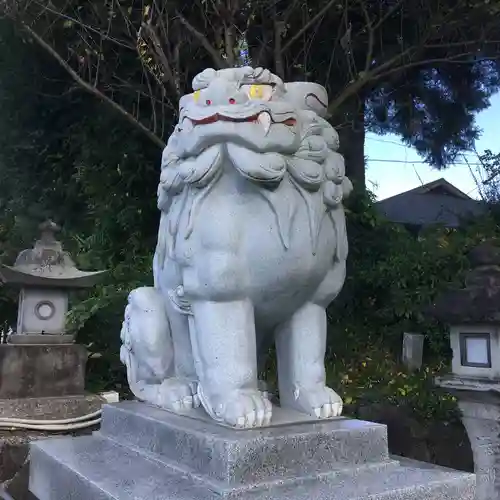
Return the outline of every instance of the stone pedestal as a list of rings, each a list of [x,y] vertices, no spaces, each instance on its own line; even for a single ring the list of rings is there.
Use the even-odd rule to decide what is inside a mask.
[[[85,371],[87,352],[83,346],[74,344],[58,345],[22,345],[0,344],[0,418],[49,421],[69,419],[94,413],[102,407],[102,397],[84,393]],[[28,448],[31,441],[45,438],[52,433],[35,430],[30,425],[28,429],[13,428],[9,422],[6,429],[0,428],[0,484],[17,500],[28,499],[27,479],[29,464]]]
[[[462,421],[467,432],[470,442],[474,459],[474,467],[477,479],[477,489],[476,500],[500,500],[500,381],[452,375],[437,378],[436,382],[438,386],[452,393],[458,400],[460,409],[462,413]]]
[[[459,406],[462,412],[462,420],[469,437],[474,458],[475,471],[477,478],[477,491],[476,500],[500,500],[500,406],[493,404],[487,404],[473,401],[461,400]]]
[[[75,336],[67,334],[57,334],[59,335],[51,334],[14,334],[9,337],[8,343],[18,345],[20,344],[25,345],[27,344],[32,345],[42,345],[65,344],[71,344],[75,341]]]
[[[279,499],[296,500],[403,500],[473,500],[475,495],[475,476],[403,459],[390,458],[388,454],[386,426],[344,418],[316,423],[277,409],[271,427],[255,430],[234,430],[217,425],[198,411],[188,416],[180,416],[137,402],[125,402],[104,407],[101,431],[91,436],[45,440],[32,444],[30,490],[40,500],[133,500],[213,500],[220,499],[265,500]]]
[[[84,394],[85,369],[87,358],[87,351],[83,346],[74,344],[54,345],[19,345],[1,344],[0,349],[0,400],[7,399],[58,397],[80,395]]]

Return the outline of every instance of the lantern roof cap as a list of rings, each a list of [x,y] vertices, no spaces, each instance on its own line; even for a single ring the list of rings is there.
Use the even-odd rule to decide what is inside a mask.
[[[78,269],[68,252],[64,251],[61,242],[56,239],[56,233],[60,231],[60,227],[50,219],[39,225],[40,237],[35,243],[34,247],[20,252],[13,266],[0,265],[0,277],[7,283],[25,286],[34,286],[72,288],[84,288],[94,286],[105,271],[82,271]]]
[[[472,268],[465,274],[465,286],[461,289],[451,288],[440,295],[430,307],[426,308],[427,314],[447,324],[500,324],[500,247],[497,240],[487,240],[475,247],[468,255]]]

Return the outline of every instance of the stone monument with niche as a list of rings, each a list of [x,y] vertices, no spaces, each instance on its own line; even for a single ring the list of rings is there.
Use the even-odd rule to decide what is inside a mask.
[[[45,441],[32,446],[31,491],[41,500],[78,498],[115,499],[254,499],[366,499],[473,500],[474,476],[388,456],[386,426],[341,417],[343,400],[326,383],[324,360],[327,330],[325,309],[341,290],[346,274],[347,240],[343,199],[353,189],[345,174],[337,133],[326,120],[328,96],[324,87],[311,83],[286,83],[265,69],[246,67],[202,72],[193,81],[193,92],[181,98],[178,123],[163,154],[158,199],[161,218],[153,269],[155,285],[131,291],[123,322],[121,358],[126,366],[130,387],[138,400],[104,407],[101,431],[92,437]],[[274,342],[278,359],[279,405],[271,403],[264,383],[258,380],[259,367]]]
[[[70,431],[98,422],[98,413],[104,400],[99,396],[85,393],[85,371],[88,355],[85,347],[74,343],[74,336],[66,333],[66,319],[69,289],[93,286],[103,273],[80,271],[54,235],[60,228],[49,220],[40,226],[41,236],[35,243],[34,248],[22,251],[13,266],[0,265],[0,279],[7,284],[20,287],[17,328],[0,347],[0,483],[5,481],[11,486],[26,491],[27,485],[24,480],[29,441],[40,437],[44,433]]]
[[[471,444],[477,478],[477,493],[476,500],[493,500],[500,499],[500,330],[500,248],[496,241],[486,241],[474,249],[469,256],[473,268],[466,274],[465,288],[449,290],[438,297],[428,312],[445,324],[449,325],[451,346],[453,353],[451,374],[437,378],[436,384],[456,396],[462,415],[462,420]]]
[[[86,272],[78,270],[68,253],[64,251],[60,242],[55,239],[55,233],[60,229],[53,222],[47,221],[40,226],[41,236],[32,249],[22,251],[13,266],[0,265],[0,277],[6,284],[12,284],[21,288],[18,309],[17,330],[8,337],[8,343],[0,346],[0,401],[3,401],[3,417],[7,417],[5,403],[14,401],[18,408],[35,406],[39,416],[41,407],[47,408],[47,404],[41,404],[38,398],[71,398],[84,395],[85,366],[87,359],[87,353],[84,346],[74,344],[74,336],[66,333],[65,326],[68,307],[68,289],[94,286],[103,272]],[[51,401],[50,407],[59,406]]]
[[[17,329],[13,335],[9,336],[9,342],[17,344],[59,344],[70,343],[74,342],[74,336],[66,334],[65,330],[68,307],[68,293],[70,289],[86,288],[94,286],[100,278],[103,271],[87,272],[77,269],[69,254],[63,250],[61,243],[55,239],[55,233],[61,229],[51,221],[47,221],[40,225],[41,235],[40,239],[36,241],[34,248],[22,251],[17,258],[14,266],[0,265],[0,277],[4,282],[16,285],[21,288],[19,299]]]

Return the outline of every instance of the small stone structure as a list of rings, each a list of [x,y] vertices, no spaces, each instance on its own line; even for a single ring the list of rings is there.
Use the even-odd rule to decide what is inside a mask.
[[[9,342],[19,344],[58,344],[73,342],[74,337],[65,333],[66,315],[68,311],[68,294],[70,289],[86,288],[94,286],[102,275],[104,271],[90,272],[80,271],[75,265],[68,253],[64,251],[60,242],[55,239],[55,234],[60,228],[50,220],[40,225],[41,237],[35,244],[34,248],[22,251],[17,258],[14,266],[0,265],[0,277],[3,281],[20,287],[17,328],[16,332],[9,337]]]
[[[164,152],[158,202],[162,211],[154,269],[155,286],[132,291],[123,324],[121,357],[127,368],[130,387],[140,401],[104,406],[101,431],[89,437],[38,442],[33,445],[30,489],[41,500],[97,499],[102,500],[193,500],[198,499],[287,500],[474,500],[475,476],[388,456],[386,426],[339,417],[343,400],[327,385],[324,361],[327,331],[326,308],[341,290],[346,276],[347,238],[342,200],[352,187],[345,174],[337,133],[325,119],[328,98],[325,88],[308,82],[285,83],[267,70],[249,67],[203,71],[194,81],[195,92],[181,98],[180,120]],[[258,364],[274,341],[278,350],[279,406],[272,403],[258,377]]]
[[[102,397],[85,393],[85,369],[88,355],[85,347],[74,343],[74,336],[66,333],[65,324],[68,307],[68,293],[70,289],[92,286],[103,272],[84,272],[77,269],[53,234],[60,229],[53,223],[49,221],[40,226],[42,234],[33,249],[25,250],[20,253],[14,266],[0,265],[0,277],[3,282],[20,287],[17,330],[8,337],[8,343],[0,343],[0,483],[16,484],[16,500],[23,489],[27,492],[26,472],[29,442],[50,434],[50,423],[56,421],[65,421],[59,431],[71,422],[81,421],[83,427],[86,415],[95,415],[102,405]]]
[[[65,334],[65,321],[68,308],[68,290],[72,288],[87,287],[94,285],[103,272],[86,272],[78,270],[70,257],[55,238],[54,233],[59,230],[57,225],[49,221],[40,226],[42,234],[33,249],[25,250],[20,253],[14,266],[0,265],[0,274],[4,282],[21,287],[18,314],[17,331],[8,337],[8,344],[0,344],[0,417],[32,418],[29,408],[37,408],[36,417],[40,418],[45,412],[40,409],[50,407],[52,412],[60,406],[62,413],[69,400],[75,398],[85,398],[84,384],[87,353],[85,346],[74,344],[74,336]]]
[[[424,334],[410,333],[405,332],[403,335],[402,358],[403,363],[409,370],[413,371],[420,370],[422,366],[423,354]]]
[[[453,352],[452,374],[436,379],[437,385],[455,395],[458,399],[464,425],[467,431],[473,452],[477,482],[477,500],[500,500],[500,250],[494,241],[487,241],[475,248],[470,255],[472,269],[467,273],[464,289],[450,290],[438,298],[429,311],[435,317],[450,327],[450,339]]]

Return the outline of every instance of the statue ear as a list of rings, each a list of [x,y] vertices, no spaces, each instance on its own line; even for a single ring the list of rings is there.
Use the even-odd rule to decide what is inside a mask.
[[[211,81],[217,77],[218,72],[212,68],[208,68],[203,71],[194,77],[192,83],[192,87],[194,91],[200,90],[208,87]]]
[[[323,118],[326,118],[328,113],[328,94],[325,88],[318,84],[310,82],[291,82],[285,84],[286,98],[300,109],[314,112]]]

